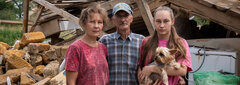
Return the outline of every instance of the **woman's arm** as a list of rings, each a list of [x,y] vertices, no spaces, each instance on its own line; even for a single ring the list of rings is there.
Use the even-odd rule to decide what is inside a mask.
[[[168,75],[171,76],[185,76],[187,73],[187,67],[186,66],[182,64],[180,68],[178,69],[177,69],[173,67],[168,67],[165,69]]]
[[[77,78],[78,74],[78,72],[72,71],[66,71],[66,79],[67,85],[75,85],[76,83]]]

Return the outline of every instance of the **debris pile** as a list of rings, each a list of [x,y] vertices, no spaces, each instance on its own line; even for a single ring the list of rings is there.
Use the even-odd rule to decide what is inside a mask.
[[[42,43],[45,39],[44,33],[40,32],[30,32],[32,33],[27,33],[23,34],[23,36],[20,42],[15,43],[15,45],[11,47],[7,44],[3,42],[0,42],[0,85],[6,85],[9,83],[14,84],[12,85],[18,84],[23,85],[27,85],[38,84],[36,85],[54,84],[58,85],[59,84],[65,84],[66,82],[64,74],[63,76],[63,71],[59,73],[59,67],[62,62],[64,59],[65,54],[68,48],[68,46],[57,46],[51,45],[47,43]]]

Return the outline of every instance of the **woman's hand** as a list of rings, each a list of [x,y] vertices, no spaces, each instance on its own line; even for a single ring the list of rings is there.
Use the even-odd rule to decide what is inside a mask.
[[[143,67],[142,72],[139,68],[138,74],[138,78],[140,83],[144,82],[145,83],[150,75],[152,74],[150,73],[154,73],[153,72],[161,74],[162,71],[160,67],[156,65],[151,65]],[[143,82],[143,80],[144,80],[144,81]]]
[[[145,85],[160,85],[161,81],[160,83],[160,80],[157,80],[154,84],[153,81],[152,80],[148,82],[147,81]]]

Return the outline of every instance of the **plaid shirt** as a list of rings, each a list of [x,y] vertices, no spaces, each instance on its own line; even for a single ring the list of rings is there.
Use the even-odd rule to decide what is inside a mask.
[[[109,68],[109,79],[110,77],[109,84],[112,85],[136,85],[138,84],[137,73],[137,68],[139,57],[139,50],[141,43],[141,42],[144,37],[144,36],[137,34],[131,32],[129,36],[128,36],[126,40],[123,40],[117,32],[110,34],[108,34],[99,39],[99,41],[106,45],[107,49],[107,57]]]

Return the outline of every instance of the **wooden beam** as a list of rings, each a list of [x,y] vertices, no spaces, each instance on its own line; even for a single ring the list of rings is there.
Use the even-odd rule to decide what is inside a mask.
[[[42,6],[38,7],[41,9],[37,12],[37,17],[35,21],[34,22],[34,23],[31,28],[30,31],[31,32],[33,32],[35,28],[36,27],[38,22],[36,22],[40,19],[43,9],[45,8]]]
[[[29,7],[29,0],[24,0],[24,14],[23,27],[23,33],[27,33],[28,31],[28,19],[29,11],[28,13]]]
[[[240,26],[239,21],[240,23],[240,18],[238,17],[236,17],[229,15],[214,8],[208,7],[202,4],[200,4],[194,1],[190,0],[180,0],[182,1],[176,0],[167,0],[170,2],[174,4],[185,8],[189,10],[189,12],[194,12],[198,14],[200,14],[209,18],[209,20],[213,21],[221,25],[225,26],[230,30],[236,31],[236,32],[240,33]]]
[[[38,22],[40,24],[41,24],[48,21],[58,18],[62,17],[60,16],[59,15],[55,13],[50,13],[52,14],[49,14],[41,16]]]
[[[154,29],[153,19],[150,9],[147,2],[144,0],[135,0],[138,6],[138,8],[140,11],[144,21],[147,27],[148,31],[150,35],[153,35],[154,31],[155,27]]]
[[[17,24],[22,25],[23,23],[23,21],[17,21],[5,20],[0,20],[0,23],[7,24]],[[28,22],[28,25],[32,25],[32,23],[30,22]]]
[[[45,0],[32,0],[34,1],[48,9],[52,10],[51,11],[56,13],[57,14],[58,14],[63,17],[67,19],[77,25],[80,26],[79,23],[79,18],[63,10],[58,8],[52,4],[48,2]]]

